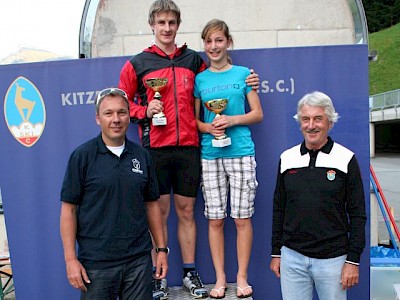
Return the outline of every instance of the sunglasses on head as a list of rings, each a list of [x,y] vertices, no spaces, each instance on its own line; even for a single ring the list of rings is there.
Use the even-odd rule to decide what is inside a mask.
[[[99,92],[97,98],[96,102],[96,106],[98,106],[102,99],[107,96],[110,95],[119,95],[124,97],[126,101],[128,101],[128,97],[126,93],[126,92],[121,89],[117,88],[106,88]]]

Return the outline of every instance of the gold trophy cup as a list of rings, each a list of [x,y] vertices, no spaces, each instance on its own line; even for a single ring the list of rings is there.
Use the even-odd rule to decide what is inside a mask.
[[[228,99],[215,99],[204,102],[207,109],[215,113],[216,114],[215,118],[216,118],[220,117],[220,113],[226,108],[228,103]],[[212,146],[215,147],[225,147],[231,145],[231,138],[224,134],[221,136],[215,137],[212,141]]]
[[[166,78],[151,78],[145,80],[146,85],[150,88],[155,92],[154,98],[161,101],[162,95],[161,97],[160,90],[161,90],[167,85],[168,79]],[[167,124],[167,120],[164,113],[160,112],[161,113],[154,114],[152,118],[152,123],[154,126],[165,125]]]

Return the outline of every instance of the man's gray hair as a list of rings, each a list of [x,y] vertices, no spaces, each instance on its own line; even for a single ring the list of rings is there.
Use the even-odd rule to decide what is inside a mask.
[[[299,101],[297,105],[297,114],[293,116],[300,124],[301,114],[301,109],[306,105],[316,107],[320,107],[324,108],[326,114],[332,126],[338,121],[339,116],[334,107],[331,98],[327,95],[323,93],[318,91],[314,91],[303,96]]]

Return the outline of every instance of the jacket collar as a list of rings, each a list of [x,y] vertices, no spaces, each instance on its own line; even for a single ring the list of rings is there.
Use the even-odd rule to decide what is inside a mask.
[[[331,151],[333,147],[334,143],[332,139],[328,136],[328,140],[326,144],[316,151],[321,151],[327,154],[329,154]],[[312,152],[312,150],[308,149],[307,148],[305,145],[305,141],[303,141],[300,148],[301,154],[301,155],[305,155],[307,153]]]
[[[152,45],[145,49],[144,50],[145,52],[149,52],[157,54],[164,57],[169,57],[169,55],[168,55],[155,44],[152,44]],[[179,55],[187,48],[187,44],[186,43],[182,45],[176,45],[176,47],[174,52],[172,55],[172,57],[174,57]]]

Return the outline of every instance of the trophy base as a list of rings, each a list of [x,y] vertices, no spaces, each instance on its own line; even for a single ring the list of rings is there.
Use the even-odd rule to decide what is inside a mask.
[[[153,126],[160,126],[165,125],[167,124],[167,120],[166,117],[154,117],[153,115],[152,122]]]
[[[212,146],[214,147],[218,147],[220,148],[225,147],[231,145],[231,138],[229,137],[227,137],[225,138],[217,140],[219,139],[213,139],[212,142]]]

